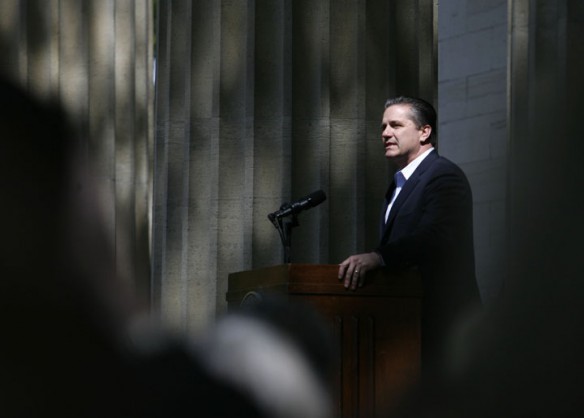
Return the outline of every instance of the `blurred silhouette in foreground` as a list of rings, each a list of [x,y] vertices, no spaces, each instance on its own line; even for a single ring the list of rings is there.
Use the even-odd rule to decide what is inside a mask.
[[[331,418],[331,385],[336,356],[329,330],[320,316],[309,306],[300,302],[292,303],[282,295],[265,293],[242,307],[222,317],[200,342],[198,349],[204,364],[212,374],[227,382],[231,382],[254,399],[271,418]]]
[[[324,418],[329,416],[329,395],[326,389],[331,361],[330,346],[315,316],[308,310],[296,308],[282,300],[269,300],[227,317],[209,332],[207,339],[195,345],[187,336],[172,335],[153,325],[139,309],[133,294],[116,275],[113,257],[100,209],[96,187],[79,151],[80,145],[58,105],[42,102],[11,83],[0,80],[0,178],[3,197],[0,214],[5,226],[1,242],[0,323],[3,338],[0,348],[0,416],[45,417],[283,417]]]
[[[184,340],[140,331],[132,325],[139,313],[131,292],[117,279],[94,187],[82,160],[77,158],[78,144],[60,107],[41,102],[10,82],[0,79],[0,179],[3,198],[0,213],[4,226],[0,249],[0,328],[2,332],[0,351],[0,416],[45,417],[63,416],[78,417],[136,417],[225,416],[262,417],[259,409],[238,390],[214,378],[202,368],[199,361]]]

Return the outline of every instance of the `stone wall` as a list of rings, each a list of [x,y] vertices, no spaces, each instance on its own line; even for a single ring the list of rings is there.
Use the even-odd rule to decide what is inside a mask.
[[[477,276],[484,302],[488,304],[500,294],[505,275],[505,264],[508,142],[507,119],[507,2],[503,0],[451,0],[440,2],[438,10],[438,85],[439,147],[441,154],[459,164],[467,174],[473,190],[475,220],[474,224]]]
[[[0,3],[0,73],[26,88],[36,96],[57,101],[64,108],[77,131],[83,154],[83,165],[92,167],[92,180],[98,190],[100,208],[110,245],[112,258],[116,261],[116,273],[137,292],[146,306],[150,301],[150,267],[149,260],[153,113],[152,50],[153,31],[152,2],[148,0],[125,1],[103,0],[78,1],[74,0],[5,0]]]
[[[322,188],[328,200],[298,217],[300,226],[293,231],[291,260],[296,263],[338,263],[353,252],[369,250],[377,243],[379,211],[390,175],[380,142],[379,123],[386,97],[397,94],[423,95],[431,101],[435,98],[434,2],[430,0],[407,1],[257,0],[216,0],[199,2],[160,1],[155,168],[155,192],[153,248],[153,302],[166,322],[195,331],[207,325],[225,306],[228,273],[283,263],[283,255],[278,233],[266,216],[285,203]]]

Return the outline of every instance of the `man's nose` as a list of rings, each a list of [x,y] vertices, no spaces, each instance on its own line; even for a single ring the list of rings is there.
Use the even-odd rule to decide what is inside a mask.
[[[392,128],[386,127],[382,132],[382,139],[384,140],[391,137],[392,136],[391,129]]]

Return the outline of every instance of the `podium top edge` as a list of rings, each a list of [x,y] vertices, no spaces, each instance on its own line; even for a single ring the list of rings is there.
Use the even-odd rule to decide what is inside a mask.
[[[323,293],[332,294],[347,294],[347,290],[338,278],[338,264],[282,264],[245,271],[230,273],[228,279],[228,293],[246,292],[255,289],[263,290],[278,289],[290,294],[294,293],[315,294]],[[351,294],[372,295],[408,294],[414,297],[421,296],[421,279],[417,270],[411,270],[396,272],[381,268],[368,273],[366,279],[366,285]]]

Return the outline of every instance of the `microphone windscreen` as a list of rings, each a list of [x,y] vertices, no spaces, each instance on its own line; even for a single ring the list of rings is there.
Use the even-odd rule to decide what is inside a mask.
[[[324,201],[326,200],[326,196],[324,192],[322,190],[318,190],[314,192],[307,196],[307,198],[310,202],[310,207],[313,207],[318,205]]]

